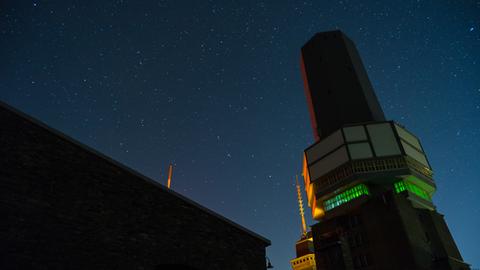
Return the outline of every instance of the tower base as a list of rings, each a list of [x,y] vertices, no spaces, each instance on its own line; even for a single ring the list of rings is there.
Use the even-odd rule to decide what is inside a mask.
[[[370,196],[365,200],[355,200],[348,204],[334,209],[323,219],[312,227],[317,270],[363,269],[420,270],[466,270],[471,268],[464,262],[450,233],[442,215],[435,211],[419,207],[408,197],[408,193],[397,194],[391,191],[381,194]]]

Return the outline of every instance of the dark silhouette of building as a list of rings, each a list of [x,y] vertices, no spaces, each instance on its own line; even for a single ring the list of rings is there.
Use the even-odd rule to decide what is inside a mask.
[[[340,31],[318,33],[302,47],[302,73],[316,142],[304,151],[303,173],[308,200],[314,219],[319,220],[312,228],[316,265],[317,269],[400,269],[404,270],[421,269],[469,269],[469,265],[464,262],[441,214],[437,212],[431,199],[436,189],[431,168],[420,142],[417,137],[400,125],[392,121],[386,121],[357,51],[351,41]]]
[[[265,248],[271,244],[268,240],[203,207],[179,194],[52,129],[0,102],[0,269],[177,269],[239,269],[266,269]]]

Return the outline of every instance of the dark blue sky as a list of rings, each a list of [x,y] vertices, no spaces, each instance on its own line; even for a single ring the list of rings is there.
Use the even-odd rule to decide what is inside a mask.
[[[480,1],[271,1],[267,2],[247,1],[31,1],[5,0],[0,3],[0,99],[152,178],[165,183],[168,163],[175,162],[173,189],[272,240],[268,253],[276,269],[289,269],[288,260],[294,257],[294,242],[301,236],[294,183],[295,174],[300,173],[303,150],[313,142],[299,66],[300,47],[316,32],[340,28],[356,43],[387,118],[398,121],[420,137],[433,167],[438,188],[434,201],[445,218],[466,261],[480,268],[479,242],[480,214],[480,160]]]

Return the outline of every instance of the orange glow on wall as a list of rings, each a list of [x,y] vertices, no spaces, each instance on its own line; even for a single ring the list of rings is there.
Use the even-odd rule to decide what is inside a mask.
[[[314,195],[313,185],[311,184],[310,177],[309,175],[307,162],[305,154],[304,153],[303,164],[302,175],[304,179],[304,184],[307,195],[308,206],[311,207],[312,207],[312,202]]]
[[[303,54],[300,59],[300,64],[302,77],[304,84],[304,89],[307,100],[308,107],[310,118],[311,124],[313,131],[314,137],[317,142],[320,140],[319,134],[318,133],[316,116],[311,96],[311,92],[309,87],[308,80],[303,59]]]
[[[315,199],[314,185],[311,181],[308,169],[307,159],[304,153],[303,162],[303,168],[302,173],[304,180],[305,188],[306,194],[307,192],[308,206],[311,208],[312,212],[312,217],[317,220],[324,216],[325,213],[323,208],[317,204],[316,197]]]
[[[313,200],[311,210],[312,208],[312,217],[317,220],[321,218],[325,215],[325,212],[323,208],[319,206],[322,203],[317,203],[315,196]]]

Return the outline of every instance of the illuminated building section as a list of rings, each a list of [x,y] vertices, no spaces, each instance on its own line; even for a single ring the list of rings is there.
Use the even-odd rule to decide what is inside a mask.
[[[316,269],[315,260],[315,256],[313,253],[291,260],[291,263],[292,269],[297,270],[305,270]]]
[[[307,228],[304,213],[303,202],[300,185],[298,181],[298,177],[296,177],[296,186],[300,217],[301,217],[302,231],[301,235],[300,240],[297,241],[295,246],[296,250],[296,257],[290,261],[291,266],[293,270],[316,270],[315,255],[314,256],[313,241],[311,231],[308,231]]]
[[[368,189],[365,184],[361,184],[351,188],[350,188],[343,192],[337,195],[332,198],[325,200],[323,204],[326,211],[330,210],[334,208],[350,201],[363,195],[369,195],[369,193]]]
[[[307,195],[308,206],[311,208],[312,212],[311,211],[313,219],[318,219],[322,217],[324,215],[324,211],[322,207],[321,207],[317,204],[315,195],[314,190],[314,186],[310,181],[310,177],[306,160],[305,154],[304,153],[303,165],[302,176],[303,174],[305,188]]]
[[[318,221],[331,209],[350,200],[340,199],[335,191],[344,189],[349,186],[363,183],[364,190],[368,193],[368,185],[383,183],[392,185],[397,182],[405,180],[411,187],[409,191],[425,199],[433,196],[436,186],[432,178],[433,174],[425,154],[417,138],[404,128],[392,121],[386,121],[355,125],[347,125],[306,149],[304,153],[303,168],[304,183],[306,188],[308,203],[312,210],[312,217]],[[434,209],[433,204],[423,201],[418,203],[429,209]],[[420,189],[425,194],[420,196]],[[414,196],[409,199],[415,200]]]
[[[406,191],[412,192],[414,194],[426,200],[432,201],[430,196],[427,192],[416,185],[408,182],[403,181],[399,181],[394,184],[395,191],[396,193],[400,193]]]
[[[442,215],[437,212],[432,200],[436,188],[432,169],[419,139],[400,124],[386,119],[374,91],[354,43],[340,31],[317,33],[301,49],[301,68],[315,142],[304,151],[302,171],[307,199],[315,224],[311,226],[311,231],[297,243],[297,258],[291,261],[292,269],[309,269],[310,258],[314,258],[315,267],[322,270],[363,269],[423,269],[465,270],[470,268],[463,260]],[[314,246],[312,252],[308,247],[310,243]]]

